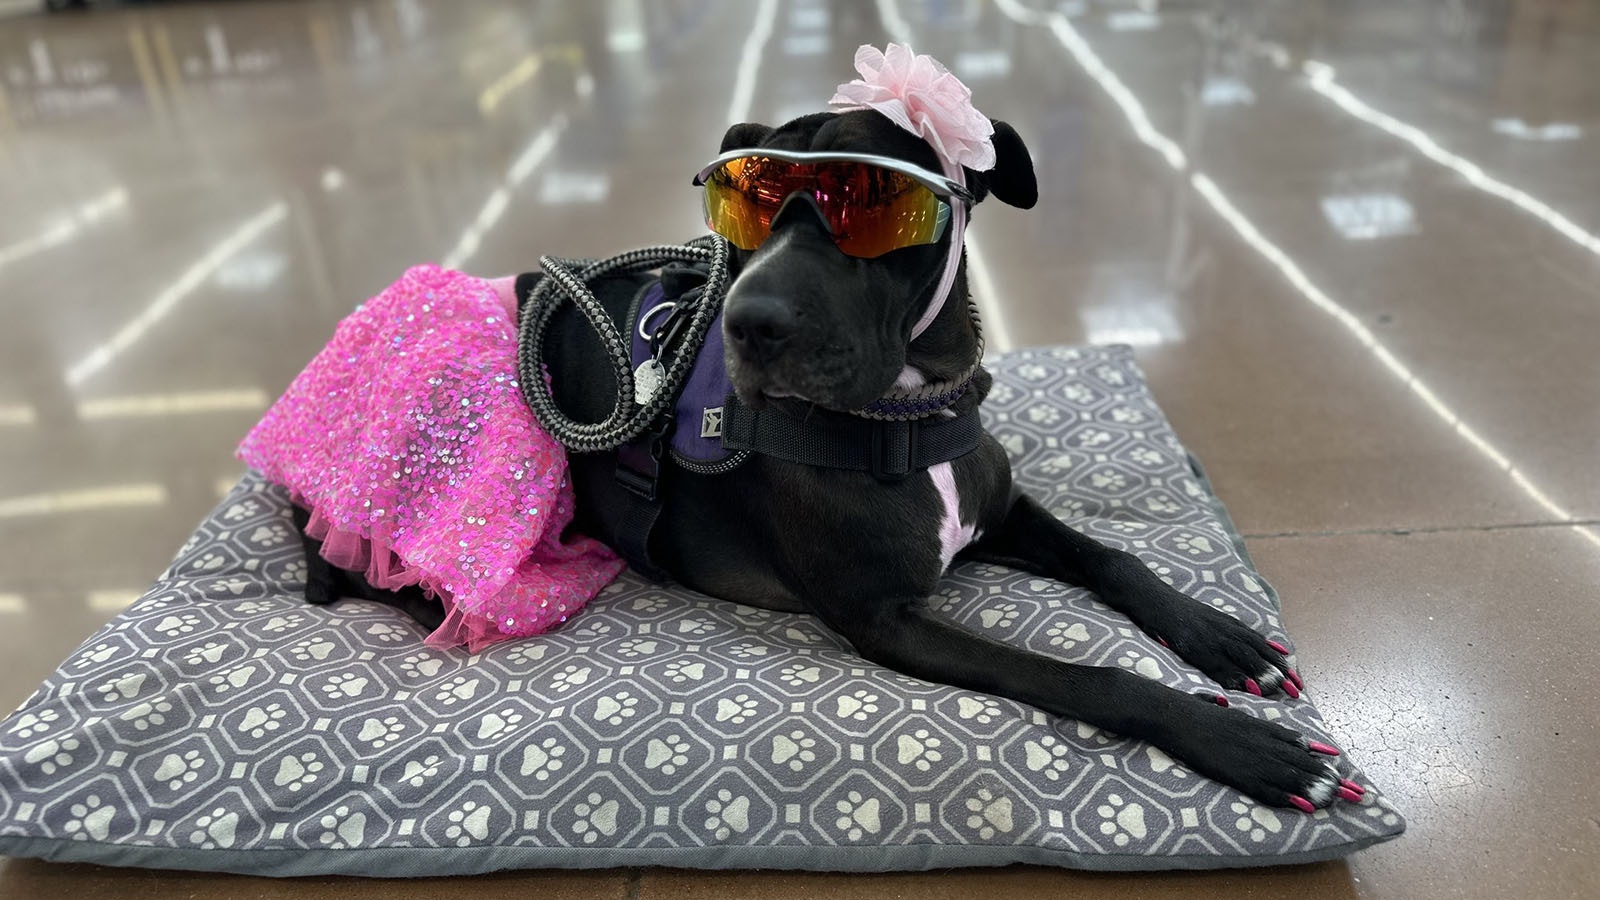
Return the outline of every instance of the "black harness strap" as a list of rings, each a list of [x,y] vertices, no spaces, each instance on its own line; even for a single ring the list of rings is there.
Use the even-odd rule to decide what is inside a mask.
[[[934,417],[907,421],[876,421],[855,419],[801,420],[772,408],[758,412],[742,405],[733,395],[724,403],[722,444],[729,449],[748,450],[799,464],[866,472],[883,481],[899,481],[912,473],[964,456],[977,448],[984,428],[975,409],[951,418]]]

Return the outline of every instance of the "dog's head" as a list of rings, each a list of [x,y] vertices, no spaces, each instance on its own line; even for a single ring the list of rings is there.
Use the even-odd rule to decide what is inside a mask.
[[[824,221],[810,203],[790,202],[773,219],[770,237],[754,251],[734,250],[735,279],[727,297],[723,324],[729,376],[740,401],[756,409],[773,399],[792,398],[832,410],[847,411],[861,408],[890,391],[906,365],[913,326],[931,301],[946,264],[954,229],[949,229],[939,243],[901,248],[874,258],[852,258],[835,247]],[[757,149],[867,153],[898,158],[937,173],[942,169],[932,146],[873,110],[807,115],[776,128],[747,122],[728,129],[721,150]],[[1037,190],[1030,154],[1014,128],[995,120],[993,140],[998,163],[988,172],[964,171],[968,189],[978,201],[989,195],[1013,206],[1028,208],[1036,202]],[[959,278],[944,306],[963,318],[966,299],[964,278]]]

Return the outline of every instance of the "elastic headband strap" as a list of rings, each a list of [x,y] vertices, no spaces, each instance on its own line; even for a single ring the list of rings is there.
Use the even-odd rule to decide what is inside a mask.
[[[944,269],[932,299],[912,330],[910,341],[914,342],[932,323],[942,310],[953,288],[961,261],[965,228],[967,221],[967,204],[951,203],[951,221],[949,230],[950,248]],[[944,161],[943,166],[946,176],[965,190],[964,170],[960,164]]]

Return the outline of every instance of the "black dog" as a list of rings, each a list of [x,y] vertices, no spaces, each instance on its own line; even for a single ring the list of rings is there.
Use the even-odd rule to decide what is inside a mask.
[[[1008,459],[995,439],[983,433],[975,451],[895,480],[860,471],[801,465],[758,453],[729,473],[704,476],[668,465],[660,475],[661,515],[649,539],[649,553],[678,582],[710,595],[753,606],[814,614],[869,660],[911,676],[1002,696],[1154,744],[1194,770],[1274,806],[1326,806],[1341,789],[1335,770],[1296,732],[1118,669],[1072,665],[987,639],[940,620],[925,605],[950,560],[952,532],[976,535],[959,557],[1003,564],[1085,587],[1227,689],[1295,692],[1284,655],[1236,619],[1181,595],[1129,553],[1110,549],[1070,529],[1013,487]],[[935,291],[951,238],[862,260],[839,252],[813,206],[790,202],[772,224],[771,237],[755,251],[734,251],[723,329],[729,374],[740,404],[826,424],[884,395],[908,365],[932,383],[961,376],[979,352],[962,271],[950,300],[925,334],[909,342],[912,327]],[[930,146],[873,111],[806,116],[778,128],[746,123],[729,129],[721,148],[860,152],[892,156],[938,172],[939,162]],[[545,355],[559,404],[578,421],[599,421],[612,409],[605,388],[616,380],[602,354],[572,351],[593,342],[580,315],[566,309],[553,320]],[[616,453],[572,454],[571,467],[580,507],[574,529],[616,544],[630,499],[618,481]],[[1011,126],[995,122],[996,167],[990,172],[965,172],[970,191],[1019,207],[1034,206],[1037,194],[1030,153]],[[335,572],[314,553],[308,598],[320,603],[351,594],[400,605],[427,625],[438,624],[439,605],[415,591],[397,596],[372,590],[351,573]],[[626,285],[600,295],[615,319],[624,320],[635,288]],[[989,376],[980,371],[973,388],[948,411],[958,415],[975,408],[989,388]]]

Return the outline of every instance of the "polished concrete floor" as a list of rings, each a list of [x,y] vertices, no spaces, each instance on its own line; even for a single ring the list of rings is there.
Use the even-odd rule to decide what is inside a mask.
[[[824,105],[858,44],[898,37],[944,59],[973,87],[980,109],[1014,123],[1035,151],[1043,202],[1033,212],[981,207],[969,249],[994,344],[1130,341],[1180,434],[1203,461],[1284,602],[1312,691],[1344,743],[1411,818],[1407,836],[1339,863],[1267,871],[1100,877],[1037,868],[868,877],[688,872],[515,873],[450,882],[274,881],[9,861],[0,869],[0,895],[23,897],[890,897],[895,896],[1600,897],[1600,676],[1592,662],[1600,626],[1600,9],[1592,0],[1059,2],[1035,0],[608,0],[531,3],[425,0],[140,4],[0,19],[0,651],[0,702],[19,703],[70,649],[139,592],[238,473],[231,447],[352,306],[417,261],[437,260],[488,275],[528,269],[541,253],[598,255],[699,232],[691,175],[735,119],[777,120]]]

